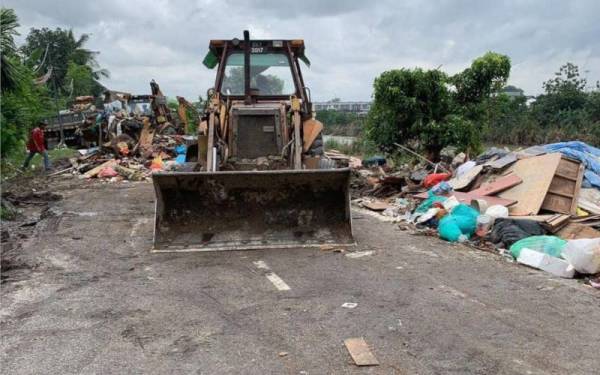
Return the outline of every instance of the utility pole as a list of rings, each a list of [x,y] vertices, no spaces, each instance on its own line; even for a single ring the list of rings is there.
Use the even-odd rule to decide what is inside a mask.
[[[62,120],[60,113],[60,110],[58,105],[58,101],[56,87],[56,83],[53,79],[54,96],[55,110],[56,110],[60,133],[60,141],[58,145],[57,144],[57,148],[65,148],[66,144],[64,134],[64,128]]]
[[[52,80],[54,95],[53,94],[54,99],[55,109],[59,125],[60,135],[60,141],[56,148],[65,148],[66,144],[64,134],[64,128],[62,120],[60,114],[60,110],[58,104],[58,94],[56,85],[56,81],[53,76],[49,78]],[[56,69],[54,69],[53,64],[52,58],[50,53],[49,60],[49,66],[52,67],[53,75]]]

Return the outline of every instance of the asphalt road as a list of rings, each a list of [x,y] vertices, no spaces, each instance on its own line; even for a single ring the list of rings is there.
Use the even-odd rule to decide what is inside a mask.
[[[148,183],[99,185],[62,191],[64,197],[37,226],[36,235],[23,244],[23,256],[34,269],[11,271],[1,289],[1,366],[4,374],[338,374],[592,374],[600,370],[600,293],[573,280],[562,280],[545,273],[507,262],[496,255],[445,243],[435,238],[412,235],[362,213],[354,214],[354,230],[358,245],[345,253],[308,249],[264,250],[240,252],[160,254],[150,253],[153,210],[153,187]],[[364,337],[381,365],[373,367],[355,367],[342,342],[349,337]],[[355,303],[355,308],[342,307],[346,303]]]

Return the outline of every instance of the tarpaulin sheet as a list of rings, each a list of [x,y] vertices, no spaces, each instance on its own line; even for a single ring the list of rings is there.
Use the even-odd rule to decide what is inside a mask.
[[[568,157],[581,161],[585,167],[583,186],[587,188],[594,187],[600,190],[600,149],[597,148],[580,141],[571,141],[567,142],[562,142],[545,145],[544,148],[547,152],[559,152]]]

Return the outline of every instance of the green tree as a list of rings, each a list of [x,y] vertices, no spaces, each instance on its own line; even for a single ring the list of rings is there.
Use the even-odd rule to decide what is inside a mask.
[[[467,105],[479,103],[490,97],[490,95],[499,91],[505,86],[509,76],[511,65],[510,60],[507,56],[492,52],[487,52],[486,54],[474,60],[470,67],[459,73],[451,77],[450,81],[456,88],[455,100],[458,105]]]
[[[417,68],[386,71],[376,78],[374,84],[374,101],[367,120],[367,136],[382,147],[390,147],[395,143],[404,143],[415,140],[425,142],[423,145],[430,154],[437,154],[445,142],[441,140],[441,129],[446,123],[445,119],[450,113],[450,92],[447,86],[447,75],[439,70],[425,70]]]
[[[600,131],[596,129],[600,124],[598,120],[598,96],[599,90],[586,91],[587,81],[580,76],[579,69],[575,64],[567,63],[560,67],[553,77],[543,83],[544,93],[537,97],[531,108],[532,116],[543,131],[545,141],[576,139],[586,140],[597,144],[600,140]]]
[[[421,145],[432,159],[437,159],[442,148],[448,145],[454,145],[464,150],[477,150],[480,146],[480,133],[475,125],[485,112],[483,105],[491,96],[505,86],[510,70],[510,62],[509,57],[492,52],[474,60],[470,67],[459,73],[450,77],[439,70],[407,69],[392,70],[383,73],[374,81],[374,102],[368,116],[367,125],[367,136],[381,147],[386,148],[395,143],[416,142]],[[450,90],[450,86],[454,86],[454,90]]]
[[[16,30],[19,26],[18,19],[13,9],[4,8],[0,8],[0,56],[1,86],[2,92],[13,90],[17,87],[19,80],[23,77],[20,77],[20,72],[18,68],[18,64],[15,60],[17,59],[16,54],[17,49],[14,41],[14,37],[20,34]]]
[[[332,110],[321,110],[316,112],[316,118],[324,124],[324,133],[327,134],[355,136],[360,133],[364,124],[364,117],[361,117],[358,113]]]
[[[53,108],[46,87],[33,84],[33,75],[31,71],[20,65],[21,79],[14,90],[2,93],[1,100],[0,138],[1,144],[0,148],[2,157],[12,154],[24,148],[24,143],[27,138],[28,131],[37,121],[46,116],[51,115],[49,109]]]
[[[67,76],[68,71],[71,63],[89,67],[95,82],[93,92],[87,94],[97,94],[103,90],[98,80],[109,75],[108,71],[99,67],[96,58],[99,52],[89,50],[84,46],[89,39],[89,35],[83,33],[79,38],[75,38],[73,31],[59,28],[52,30],[45,28],[38,29],[32,28],[26,39],[25,43],[21,48],[22,53],[28,57],[26,61],[27,65],[39,71],[47,71],[52,69],[52,74],[49,81],[49,86],[56,95],[61,95],[69,92],[71,83]]]
[[[94,78],[92,70],[88,65],[80,65],[73,62],[69,62],[66,76],[65,77],[69,88],[72,89],[70,93],[72,97],[79,96],[90,95],[96,91],[97,83]]]

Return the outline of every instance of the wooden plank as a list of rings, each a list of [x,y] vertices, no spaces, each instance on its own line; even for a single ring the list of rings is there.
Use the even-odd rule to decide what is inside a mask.
[[[521,183],[522,179],[518,176],[514,174],[510,174],[510,175],[499,178],[492,182],[482,184],[479,188],[471,191],[468,193],[479,195],[493,195],[517,185]]]
[[[517,155],[514,153],[510,153],[497,160],[491,161],[484,164],[485,166],[489,166],[493,169],[502,169],[506,167],[511,164],[515,163],[517,160]]]
[[[112,167],[116,164],[116,160],[112,159],[111,159],[95,167],[88,171],[83,174],[83,177],[88,178],[94,177],[95,176],[104,168],[110,166]]]
[[[555,214],[551,214],[547,215],[538,215],[518,216],[509,216],[510,219],[519,220],[530,220],[538,222],[545,222],[551,220],[557,215]]]
[[[155,131],[151,126],[151,124],[148,118],[144,118],[142,131],[141,131],[139,140],[138,145],[141,152],[144,153],[148,151],[151,147],[154,136]]]
[[[518,202],[514,200],[501,198],[493,196],[486,196],[474,195],[470,193],[458,192],[454,192],[449,195],[451,196],[455,196],[459,202],[464,203],[470,205],[472,200],[477,199],[481,199],[487,202],[488,206],[495,205],[500,205],[508,207]]]
[[[583,163],[579,163],[579,168],[577,180],[575,188],[575,192],[572,203],[571,210],[571,214],[576,216],[578,204],[580,193],[581,195],[581,188],[583,181],[585,170],[585,166]]]
[[[572,215],[576,215],[577,201],[580,188],[583,176],[583,166],[577,161],[570,160],[563,157],[557,169],[557,172],[552,181],[541,208],[549,211]]]
[[[571,222],[579,223],[583,223],[589,221],[595,221],[600,220],[600,215],[587,215],[589,216],[578,217],[571,220]]]
[[[374,356],[365,340],[361,337],[362,338],[350,338],[343,341],[345,345],[352,358],[357,366],[374,366],[379,365],[379,363],[375,356]]]
[[[576,184],[576,180],[572,180],[559,176],[554,176],[549,188],[549,191],[560,195],[572,197],[574,194]]]
[[[510,215],[536,215],[541,208],[555,173],[562,158],[560,153],[549,154],[522,159],[509,168],[515,174],[521,178],[523,182],[499,194],[500,198],[516,200],[518,203],[509,208]]]
[[[557,168],[556,173],[557,174],[566,178],[568,178],[574,181],[577,180],[579,171],[579,162],[571,160],[566,158],[562,158]]]
[[[592,214],[600,215],[600,190],[593,188],[585,188],[579,190],[579,194],[577,202],[579,207],[588,212]]]
[[[574,239],[593,238],[600,238],[600,232],[592,228],[582,224],[576,223],[569,223],[569,224],[557,232],[556,235],[566,240]]]
[[[445,196],[449,197],[451,196],[455,196],[459,202],[469,205],[473,199],[480,199],[485,200],[488,206],[495,205],[501,205],[507,207],[513,205],[518,202],[511,199],[505,199],[494,196],[485,196],[472,194],[471,192],[466,193],[464,192],[457,192],[455,191],[450,194]],[[428,198],[428,192],[424,192],[415,195],[412,197],[419,199],[424,199]]]
[[[552,233],[555,233],[569,223],[571,217],[567,215],[557,214],[553,214],[551,215],[543,215],[521,216],[510,216],[509,219],[520,220],[529,220],[536,221],[546,229]]]
[[[566,197],[562,195],[552,193],[548,192],[546,196],[542,205],[542,209],[554,212],[562,213],[566,214],[570,214],[573,198],[571,197]]]

